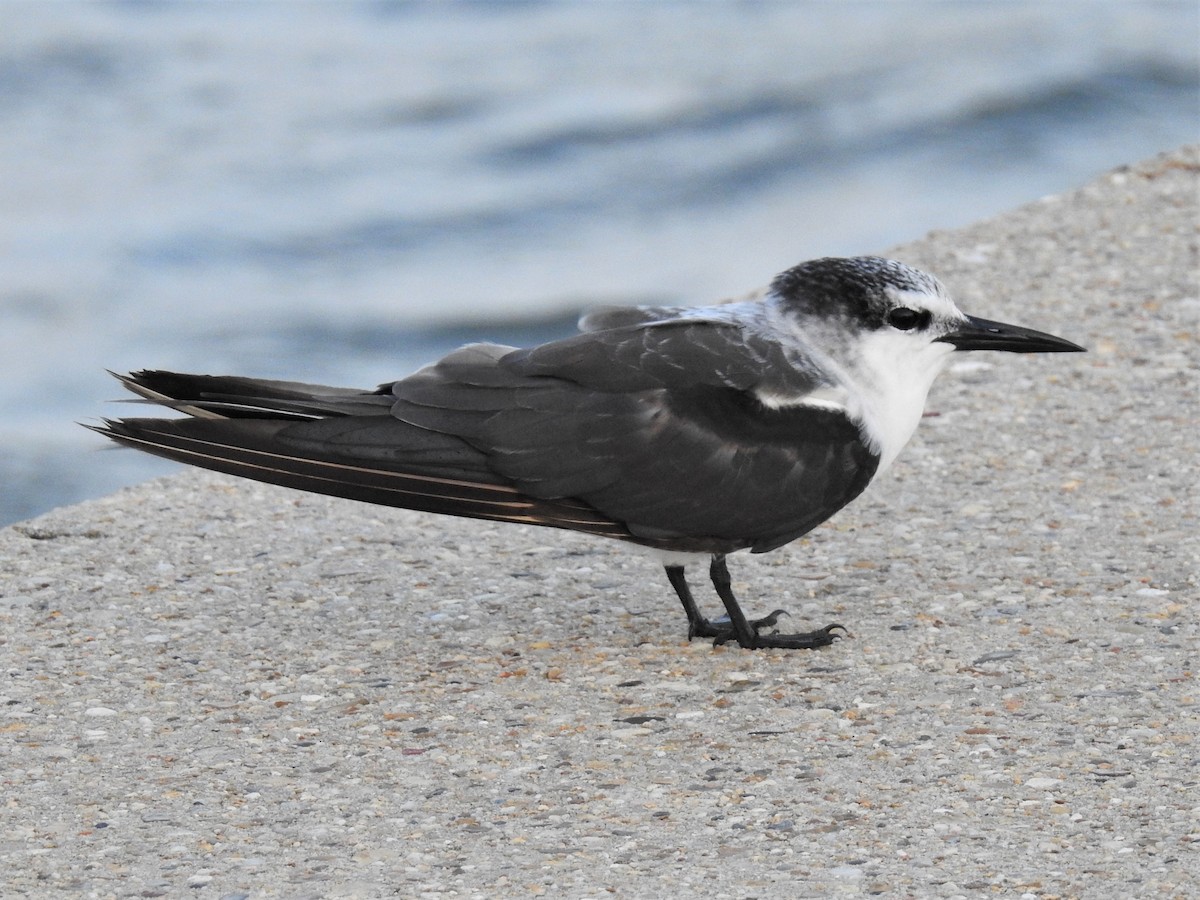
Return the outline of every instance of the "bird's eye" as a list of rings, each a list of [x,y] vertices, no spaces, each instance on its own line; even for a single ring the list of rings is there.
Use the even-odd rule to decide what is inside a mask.
[[[920,312],[907,308],[901,307],[888,312],[887,321],[891,326],[904,331],[911,330],[923,324],[928,314]]]

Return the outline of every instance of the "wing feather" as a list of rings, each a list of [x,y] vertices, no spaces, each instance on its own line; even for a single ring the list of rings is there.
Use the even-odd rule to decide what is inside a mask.
[[[139,372],[121,379],[135,394],[192,415],[189,419],[130,419],[107,423],[100,430],[117,441],[191,464],[304,490],[432,512],[566,528],[678,550],[768,550],[811,530],[863,491],[878,464],[856,424],[835,407],[789,402],[764,405],[759,396],[795,401],[830,387],[796,345],[772,338],[770,329],[701,315],[651,322],[630,315],[625,326],[598,330],[524,351],[491,344],[469,345],[401,381],[368,391],[241,378]]]
[[[95,429],[114,440],[173,460],[286,487],[391,506],[454,515],[572,529],[609,537],[629,538],[628,530],[579,501],[566,498],[548,500],[526,496],[479,464],[478,454],[467,452],[443,439],[444,449],[425,437],[423,449],[393,453],[371,465],[365,461],[361,443],[349,442],[350,453],[340,454],[333,449],[337,444],[305,434],[310,424],[262,420],[193,418],[189,419],[137,419],[110,421]],[[390,441],[401,443],[402,435],[392,433]]]
[[[813,528],[858,495],[870,480],[877,463],[857,425],[836,409],[790,405],[768,408],[754,397],[756,392],[798,398],[827,386],[808,364],[797,363],[781,343],[726,322],[676,321],[598,331],[487,360],[487,379],[471,371],[471,365],[434,366],[392,386],[394,416],[410,425],[459,435],[487,457],[490,466],[526,494],[539,498],[574,496],[626,526],[637,539],[687,549],[773,548]]]

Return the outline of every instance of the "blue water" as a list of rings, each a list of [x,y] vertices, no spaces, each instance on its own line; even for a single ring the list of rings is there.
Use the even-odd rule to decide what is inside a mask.
[[[577,310],[596,304],[705,301],[744,292],[805,257],[878,251],[932,229],[957,227],[1200,137],[1197,49],[1200,17],[1196,3],[987,3],[175,3],[0,3],[0,524],[171,470],[169,465],[130,451],[95,453],[104,442],[73,423],[124,411],[103,402],[120,394],[103,370],[157,367],[375,385],[470,339],[534,342],[567,333]]]

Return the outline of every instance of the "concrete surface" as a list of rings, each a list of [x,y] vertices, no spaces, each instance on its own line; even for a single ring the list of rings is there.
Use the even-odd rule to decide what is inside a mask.
[[[684,641],[685,620],[659,568],[617,545],[556,532],[408,514],[189,472],[0,530],[0,653],[4,666],[0,894],[6,897],[834,897],[1185,897],[1200,894],[1200,756],[1196,682],[1200,549],[1197,496],[1199,147],[1164,155],[970,228],[932,235],[890,253],[940,275],[969,312],[1055,332],[1090,347],[1089,355],[971,355],[935,385],[927,419],[892,474],[825,527],[775,554],[730,560],[747,610],[790,607],[795,625],[843,621],[855,636],[823,652],[749,652]],[[106,465],[99,451],[79,465]]]

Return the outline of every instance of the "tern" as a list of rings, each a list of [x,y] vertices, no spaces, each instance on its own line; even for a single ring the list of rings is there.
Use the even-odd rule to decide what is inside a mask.
[[[248,378],[141,371],[117,378],[142,398],[187,415],[183,418],[131,418],[89,426],[117,442],[173,460],[277,485],[383,505],[488,520],[548,526],[621,540],[655,550],[688,618],[688,635],[747,648],[819,648],[835,641],[841,624],[789,635],[774,630],[782,611],[748,620],[734,595],[725,556],[736,551],[768,552],[797,539],[840,511],[891,465],[917,428],[931,384],[955,352],[985,350],[1026,353],[1083,351],[1072,342],[1042,332],[974,317],[960,311],[938,279],[900,262],[876,257],[813,259],[779,274],[762,298],[713,306],[612,308],[583,316],[579,334],[528,349],[485,343],[468,345],[401,380],[362,390]],[[710,620],[701,613],[684,574],[687,564],[704,563],[727,615]]]

